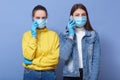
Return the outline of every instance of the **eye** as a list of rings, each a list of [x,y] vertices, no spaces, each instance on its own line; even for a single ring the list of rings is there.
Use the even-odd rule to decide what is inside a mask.
[[[42,17],[42,19],[46,19],[46,17]]]
[[[75,18],[76,17],[80,16],[80,14],[75,14]]]
[[[36,19],[40,19],[40,17],[36,17]]]
[[[86,13],[83,13],[82,16],[86,16]]]

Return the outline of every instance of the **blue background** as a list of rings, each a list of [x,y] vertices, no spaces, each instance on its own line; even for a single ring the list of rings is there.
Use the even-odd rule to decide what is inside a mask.
[[[47,8],[49,16],[48,19],[48,28],[54,30],[58,32],[60,32],[64,31],[69,17],[69,13],[71,8],[74,3],[80,2],[86,5],[86,6],[88,10],[91,23],[93,27],[99,34],[101,42],[101,49],[102,51],[101,58],[100,73],[99,80],[120,80],[120,35],[119,37],[120,31],[120,25],[119,27],[120,19],[120,11],[119,6],[120,0],[1,0],[0,3],[0,80],[22,80],[23,76],[23,68],[22,64],[23,58],[22,53],[21,42],[22,36],[24,32],[30,29],[31,22],[32,22],[31,18],[31,14],[32,10],[36,5],[41,4],[45,6]],[[62,80],[62,61],[60,61],[60,62],[57,69],[57,76],[58,80]]]

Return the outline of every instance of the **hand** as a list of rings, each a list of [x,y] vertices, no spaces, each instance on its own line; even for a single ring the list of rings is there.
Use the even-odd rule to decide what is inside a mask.
[[[31,36],[35,38],[37,35],[36,29],[38,25],[37,21],[33,21],[31,28],[31,34],[33,35]]]
[[[32,64],[32,60],[27,60],[29,59],[24,58],[24,64]]]
[[[75,32],[74,33],[75,21],[72,20],[71,19],[68,23],[67,27],[69,32],[69,36],[74,36]]]

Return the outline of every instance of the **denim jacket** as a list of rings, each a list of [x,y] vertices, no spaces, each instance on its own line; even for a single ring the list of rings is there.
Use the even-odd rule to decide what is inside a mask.
[[[97,32],[94,31],[90,31],[86,30],[85,35],[82,39],[82,51],[83,59],[82,57],[83,61],[83,80],[98,80],[99,69],[100,55],[100,47],[99,38]],[[60,39],[60,58],[64,60],[65,62],[63,70],[63,76],[74,77],[78,77],[80,76],[79,67],[79,61],[78,52],[77,43],[76,34],[75,36],[73,40],[72,40],[68,38],[68,34],[66,33],[62,33],[59,35]]]

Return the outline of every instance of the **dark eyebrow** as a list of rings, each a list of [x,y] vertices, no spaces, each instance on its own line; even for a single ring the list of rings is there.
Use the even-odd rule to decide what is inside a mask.
[[[42,19],[46,19],[46,17],[42,17]]]
[[[43,18],[41,19],[46,19],[46,17],[35,17],[38,19]]]
[[[86,16],[86,13],[81,14],[84,16]]]
[[[35,17],[38,19],[40,19],[40,17]]]

